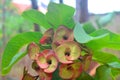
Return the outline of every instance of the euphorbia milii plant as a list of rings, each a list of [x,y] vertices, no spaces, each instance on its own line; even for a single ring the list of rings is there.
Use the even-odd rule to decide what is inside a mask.
[[[102,26],[105,22],[105,24],[111,20],[108,19],[112,19],[113,15],[113,14],[108,15],[97,20],[97,22],[96,26],[92,26],[94,25],[89,21],[82,24],[78,22],[76,23],[73,18],[75,13],[75,9],[71,7],[64,4],[59,4],[51,2],[50,3],[47,8],[47,12],[48,13],[44,14],[42,12],[34,10],[28,10],[24,12],[23,12],[22,16],[27,19],[39,25],[40,25],[42,32],[27,32],[21,33],[12,38],[7,44],[4,51],[2,58],[1,74],[4,76],[5,75],[9,72],[14,64],[27,54],[30,59],[31,59],[32,63],[32,68],[35,70],[36,74],[31,73],[31,72],[26,69],[24,69],[23,77],[20,79],[25,80],[115,80],[116,76],[120,73],[120,59],[116,56],[107,51],[106,50],[105,48],[109,49],[120,50],[120,34],[113,33]],[[25,44],[28,44],[27,48],[27,52],[25,49],[25,45],[24,49],[20,50]],[[45,30],[46,30],[44,33],[43,32]]]
[[[28,53],[29,57],[33,60],[35,60],[35,59],[38,55],[40,51],[40,49],[38,45],[35,43],[33,42],[29,44],[28,47]]]
[[[58,42],[60,44],[67,41],[73,41],[74,40],[73,31],[73,30],[66,27],[62,25],[63,26],[59,26],[59,27],[55,32],[53,42]]]
[[[40,40],[40,44],[51,44],[53,39],[54,31],[54,30],[55,29],[51,28],[49,29],[45,32],[43,36]]]
[[[66,80],[70,79],[68,80],[73,80],[80,76],[80,74],[81,74],[83,70],[82,67],[83,67],[81,62],[75,62],[71,64],[61,64],[59,68],[59,73],[60,77],[64,78],[62,79],[68,79]]]
[[[32,68],[36,71],[41,80],[51,80],[52,78],[52,73],[45,73],[43,69],[41,69],[35,61],[32,63]]]
[[[79,46],[76,42],[70,41],[66,42],[65,42],[61,44],[61,45],[57,47],[55,51],[59,61],[62,63],[66,64],[73,63],[73,61],[78,59],[80,57],[81,51],[80,47]]]
[[[73,41],[74,39],[74,37],[72,29],[70,29],[62,25],[63,26],[58,26],[60,27],[56,30],[53,38],[52,47],[54,50],[61,44],[68,41]]]
[[[43,50],[38,56],[36,61],[40,68],[45,70],[44,71],[44,72],[49,73],[51,73],[55,71],[58,65],[58,61],[53,50]]]
[[[92,55],[89,53],[82,56],[82,51],[84,51],[79,44],[79,43],[74,40],[73,30],[66,27],[62,25],[63,26],[59,26],[59,27],[54,34],[54,30],[51,28],[46,31],[45,32],[43,36],[40,40],[40,44],[37,44],[33,42],[28,45],[28,53],[29,57],[33,60],[33,66],[32,64],[33,69],[37,72],[41,80],[52,80],[52,75],[58,68],[59,72],[59,76],[63,79],[72,80],[74,80],[79,77],[82,72],[87,70],[89,68],[90,62],[92,58]],[[44,45],[42,46],[48,45],[48,44],[52,46],[48,49],[40,49],[39,45]],[[79,59],[82,57],[82,60]]]

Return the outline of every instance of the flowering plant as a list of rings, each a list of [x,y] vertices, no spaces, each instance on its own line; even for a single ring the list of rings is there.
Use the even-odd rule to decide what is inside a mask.
[[[97,29],[89,22],[83,24],[77,23],[74,22],[73,17],[75,10],[75,9],[69,6],[62,4],[50,3],[48,6],[48,12],[45,14],[35,10],[30,10],[26,11],[21,15],[25,18],[32,21],[34,23],[40,24],[39,25],[43,28],[47,30],[43,33],[44,32],[27,32],[19,34],[11,39],[6,46],[4,53],[2,57],[2,75],[6,75],[11,69],[14,64],[19,60],[26,55],[30,56],[29,57],[33,62],[31,65],[33,69],[37,72],[38,75],[34,76],[28,73],[28,71],[25,67],[22,79],[23,80],[38,80],[36,79],[45,80],[57,80],[55,79],[62,80],[107,80],[111,79],[115,80],[117,75],[120,74],[120,61],[118,57],[113,54],[108,54],[110,53],[102,49],[106,48],[109,49],[120,50],[120,35],[118,34],[113,33],[102,26],[102,28]],[[92,69],[93,64],[97,64],[96,63],[100,65],[97,65],[96,72],[93,74],[89,73]],[[27,49],[24,52],[20,51],[20,53],[18,53],[21,48],[28,43]],[[101,19],[100,20],[100,24],[98,20],[99,25],[103,25],[101,20],[105,19],[103,18]],[[105,20],[103,23],[104,23],[106,22],[110,20]]]

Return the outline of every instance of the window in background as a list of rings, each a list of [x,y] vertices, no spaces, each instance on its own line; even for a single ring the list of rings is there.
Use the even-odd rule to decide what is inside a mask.
[[[120,11],[120,0],[88,0],[88,9],[90,13],[98,14],[102,14],[111,12],[116,11]],[[38,4],[41,8],[41,12],[42,10],[44,13],[45,10],[43,9],[46,9],[49,2],[49,1],[53,1],[54,2],[59,3],[59,0],[38,0]],[[77,0],[63,0],[63,3],[73,7],[75,8],[76,6],[76,2],[75,1]],[[30,5],[30,0],[14,0],[12,1],[20,4],[25,4]]]
[[[90,13],[98,14],[102,14],[111,12],[116,11],[120,11],[120,0],[88,0],[88,8]]]

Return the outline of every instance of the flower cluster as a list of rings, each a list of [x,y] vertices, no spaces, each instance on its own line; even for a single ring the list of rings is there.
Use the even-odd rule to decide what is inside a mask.
[[[62,79],[73,80],[79,77],[82,72],[87,70],[89,67],[92,56],[89,54],[82,55],[83,50],[80,45],[80,44],[75,41],[74,39],[73,30],[68,28],[64,26],[61,26],[55,31],[51,28],[46,31],[43,36],[40,40],[40,45],[33,42],[28,45],[28,53],[29,57],[33,60],[32,68],[38,73],[41,80],[52,80],[52,75],[58,67],[59,71],[59,75]],[[48,49],[46,48],[42,50],[40,50],[40,46],[45,45],[47,45],[50,44],[51,48]]]

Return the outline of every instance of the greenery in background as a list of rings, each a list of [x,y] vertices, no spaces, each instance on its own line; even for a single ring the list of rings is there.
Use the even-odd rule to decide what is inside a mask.
[[[4,22],[6,29],[6,34],[5,35],[7,36],[7,40],[8,39],[14,36],[15,36],[16,33],[27,32],[27,31],[31,31],[32,27],[33,27],[33,23],[31,23],[31,22],[26,20],[17,13],[16,14],[17,10],[11,5],[10,4],[11,1],[10,0],[6,0],[6,5],[4,6],[8,5],[7,6],[5,13],[5,22]],[[0,21],[0,39],[1,37],[0,42],[0,48],[2,45],[2,34],[3,36],[2,31],[2,12],[1,10],[0,13],[1,13],[0,16],[1,20]],[[2,5],[0,8],[2,10]]]
[[[86,46],[92,50],[93,56],[93,60],[99,63],[100,63],[100,65],[97,69],[97,71],[94,77],[92,77],[88,74],[86,73],[82,73],[82,75],[76,80],[83,80],[84,77],[84,80],[106,80],[111,79],[115,80],[116,77],[119,73],[120,75],[120,61],[116,55],[115,57],[113,52],[113,54],[103,51],[104,48],[107,48],[116,50],[120,50],[120,34],[116,34],[109,31],[103,27],[97,29],[90,23],[89,22],[84,24],[76,23],[74,22],[73,17],[75,9],[69,6],[62,4],[50,3],[48,7],[48,11],[44,16],[44,14],[40,12],[35,10],[30,10],[26,11],[21,15],[25,18],[33,22],[38,24],[44,28],[47,29],[52,28],[56,29],[60,26],[58,25],[65,25],[65,26],[74,30],[74,36],[77,42]],[[38,42],[42,35],[41,33],[31,32],[25,32],[27,33],[22,33],[12,38],[8,43],[4,51],[4,53],[2,57],[2,75],[4,75],[8,74],[14,64],[19,60],[26,55],[24,52],[19,55],[18,53],[21,48],[25,45],[33,41]],[[103,22],[109,23],[109,21],[113,18],[109,18],[111,17],[111,13],[109,17],[105,18],[99,19],[101,21],[98,21],[100,26],[101,25],[104,26],[103,24],[104,24]],[[55,78],[52,80],[56,80]],[[110,19],[109,20],[105,20],[108,19]],[[56,77],[58,76],[57,74]],[[17,28],[17,25],[16,26]]]
[[[22,33],[23,32],[32,31],[33,24],[29,21],[26,21],[24,18],[17,14],[13,14],[9,13],[6,15],[6,23],[5,21],[6,33],[7,39],[11,38],[11,37],[15,36],[16,33]],[[0,38],[2,38],[2,28],[0,25]],[[0,40],[1,45],[0,46],[2,45],[2,40]]]
[[[1,25],[0,28],[0,38],[2,39],[2,34]],[[0,42],[0,47],[2,45],[2,41],[1,39]]]
[[[20,33],[24,32],[29,31],[31,30],[33,25],[32,24],[31,22],[27,21],[22,17],[20,15],[16,14],[12,13],[14,14],[9,14],[6,16],[7,18],[5,25],[7,27],[6,32],[8,33],[5,33],[9,36],[14,35],[16,33]],[[8,18],[8,16],[9,16],[9,17]]]

